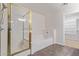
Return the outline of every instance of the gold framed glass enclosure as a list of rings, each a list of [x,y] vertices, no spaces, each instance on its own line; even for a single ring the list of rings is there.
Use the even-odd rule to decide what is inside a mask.
[[[8,3],[7,6],[8,13],[7,11],[8,17],[8,42],[7,51],[7,55],[15,55],[19,53],[27,50],[30,49],[30,55],[31,53],[31,40],[32,26],[32,12],[30,8],[25,8],[21,6],[18,5],[18,7],[16,4],[12,4]]]

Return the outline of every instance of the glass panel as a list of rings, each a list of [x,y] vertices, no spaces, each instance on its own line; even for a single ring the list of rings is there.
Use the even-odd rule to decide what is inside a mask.
[[[28,8],[24,8],[24,7],[18,5],[18,7],[16,4],[12,4],[11,13],[11,54],[17,53],[21,51],[29,48],[29,9]]]

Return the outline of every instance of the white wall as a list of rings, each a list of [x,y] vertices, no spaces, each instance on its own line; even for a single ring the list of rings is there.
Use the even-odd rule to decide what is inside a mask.
[[[41,14],[38,12],[39,13],[33,12],[32,15],[33,15],[32,18],[33,23],[32,24],[32,53],[33,53],[48,46],[52,44],[54,42],[51,40],[54,40],[50,37],[48,36],[50,35],[49,31],[47,35],[46,31],[47,33],[46,23],[45,25],[46,17],[46,16]]]
[[[62,10],[58,11],[58,13],[56,14],[56,18],[57,22],[56,21],[57,25],[56,27],[57,31],[56,35],[57,33],[57,42],[58,44],[62,44],[63,46],[64,42],[64,30],[63,26],[64,28],[63,19],[64,19],[63,16],[63,11]]]
[[[48,14],[46,17],[48,30],[50,31],[53,39],[54,39],[53,42],[58,44],[62,44],[63,46],[64,42],[64,38],[63,25],[63,11],[60,9],[58,9],[58,10],[52,13],[53,14]],[[52,11],[53,11],[53,10],[52,9]]]

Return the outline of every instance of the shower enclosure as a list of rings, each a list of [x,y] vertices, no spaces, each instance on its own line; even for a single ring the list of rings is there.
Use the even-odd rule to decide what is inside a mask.
[[[13,4],[8,4],[8,53],[7,51],[8,55],[14,55],[27,50],[30,49],[31,49],[31,38],[32,26],[31,28],[32,20],[32,12],[30,8],[25,8],[19,5]],[[31,55],[31,50],[30,53]]]
[[[32,10],[29,8],[24,8],[22,5],[18,4],[19,5],[7,3],[6,5],[2,3],[0,5],[0,42],[1,44],[1,39],[2,41],[1,36],[1,32],[3,29],[1,25],[2,25],[4,21],[3,17],[4,11],[4,9],[7,9],[7,15],[6,13],[7,18],[7,22],[8,20],[7,25],[8,23],[7,28],[7,55],[15,55],[24,51],[29,50],[30,50],[30,55],[31,53],[31,41],[32,27]],[[1,45],[0,45],[0,49],[1,49]],[[1,50],[0,51],[1,54]]]

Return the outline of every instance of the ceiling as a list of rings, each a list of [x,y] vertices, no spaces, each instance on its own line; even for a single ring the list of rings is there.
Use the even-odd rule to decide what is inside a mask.
[[[12,5],[20,6],[26,8],[31,8],[33,11],[42,13],[43,14],[50,14],[61,11],[62,9],[63,8],[59,8],[63,6],[62,3],[18,3],[20,4],[16,3],[18,4],[14,4]]]
[[[31,11],[39,12],[43,14],[51,14],[51,16],[53,12],[54,14],[59,12],[63,12],[65,14],[75,12],[79,12],[79,4],[77,3],[68,3],[64,5],[64,3],[16,3],[12,5],[23,7],[26,8],[31,8],[33,10]]]

